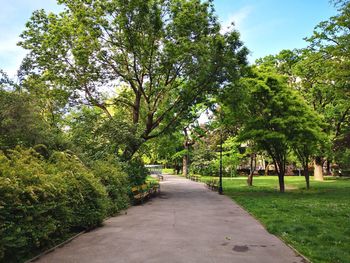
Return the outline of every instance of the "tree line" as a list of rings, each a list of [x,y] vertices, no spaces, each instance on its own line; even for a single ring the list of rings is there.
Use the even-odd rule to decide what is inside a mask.
[[[287,163],[295,163],[302,168],[306,183],[306,188],[310,187],[309,171],[312,162],[315,180],[323,180],[323,166],[327,165],[327,173],[331,173],[331,169],[344,170],[349,169],[349,112],[350,108],[349,99],[349,26],[348,28],[350,1],[334,1],[333,3],[338,10],[338,14],[326,21],[319,23],[310,37],[305,38],[307,45],[304,49],[283,50],[276,55],[270,55],[257,60],[253,65],[244,67],[239,78],[231,79],[230,83],[213,97],[211,105],[207,105],[212,113],[212,120],[205,125],[194,122],[190,125],[191,129],[192,151],[191,155],[193,172],[200,172],[213,175],[218,175],[218,150],[220,142],[220,133],[224,133],[224,164],[229,172],[233,170],[246,155],[252,157],[258,154],[266,156],[275,167],[279,179],[280,191],[284,191],[284,178]],[[157,154],[166,158],[166,162],[172,162],[178,165],[181,158],[187,159],[189,151],[184,142],[188,142],[188,133],[182,133],[177,136],[178,140],[173,149],[177,153],[169,154],[158,150]],[[208,134],[205,138],[198,138],[198,130]],[[243,143],[249,146],[245,153],[241,150]]]

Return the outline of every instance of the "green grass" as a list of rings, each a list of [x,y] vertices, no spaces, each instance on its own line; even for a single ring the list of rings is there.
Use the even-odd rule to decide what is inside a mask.
[[[342,262],[350,262],[350,180],[329,178],[323,182],[314,182],[311,177],[311,189],[306,191],[303,177],[285,177],[287,192],[282,194],[278,192],[278,181],[277,177],[268,176],[254,177],[254,187],[246,187],[246,178],[243,177],[223,179],[223,184],[224,194],[229,196],[257,218],[266,228],[269,232],[278,236],[294,247],[313,262],[335,263]],[[209,177],[202,177],[202,181],[208,180]]]
[[[158,183],[159,182],[157,178],[151,176],[147,176],[146,178],[146,182]]]
[[[163,168],[162,171],[163,174],[174,174],[174,169],[170,168]]]

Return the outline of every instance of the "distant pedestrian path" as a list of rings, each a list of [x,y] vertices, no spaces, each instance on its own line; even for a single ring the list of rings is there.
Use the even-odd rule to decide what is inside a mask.
[[[76,262],[89,263],[176,263],[204,263],[208,262],[227,263],[235,262],[240,263],[250,262],[259,263],[295,263],[304,262],[303,258],[297,255],[287,246],[277,238],[266,231],[261,224],[228,198],[206,189],[203,184],[170,175],[166,175],[161,185],[161,195],[140,206],[131,207],[126,214],[111,218],[105,222],[104,226],[88,233],[81,235],[68,244],[41,258],[38,262],[61,263]]]

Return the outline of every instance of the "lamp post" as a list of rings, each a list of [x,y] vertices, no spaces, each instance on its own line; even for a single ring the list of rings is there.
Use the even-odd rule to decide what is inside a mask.
[[[221,196],[223,194],[222,179],[222,157],[223,145],[222,147],[223,143],[222,132],[222,127],[220,127],[220,160],[219,177],[219,185],[218,192]]]

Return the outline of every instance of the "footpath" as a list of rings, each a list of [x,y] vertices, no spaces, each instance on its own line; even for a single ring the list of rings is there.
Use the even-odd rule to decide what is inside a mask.
[[[170,175],[166,175],[161,183],[161,194],[142,205],[132,207],[124,214],[106,220],[103,226],[80,236],[64,246],[42,257],[34,262],[63,263],[172,263],[233,263],[298,263],[306,261],[275,236],[268,233],[261,224],[230,199],[207,189],[202,183],[198,183],[182,178]]]

